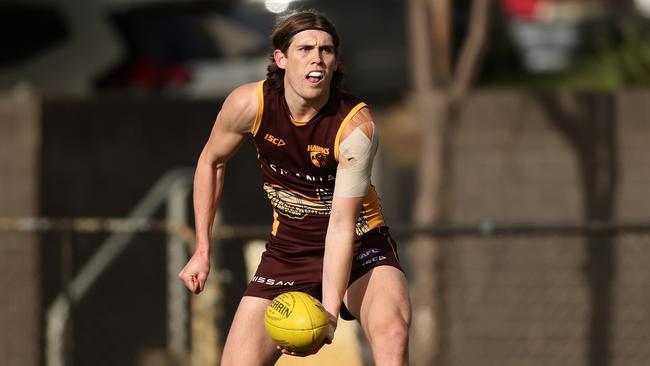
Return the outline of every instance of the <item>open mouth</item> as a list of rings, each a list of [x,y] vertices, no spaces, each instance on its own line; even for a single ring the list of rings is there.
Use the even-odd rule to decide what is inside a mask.
[[[323,78],[324,77],[324,73],[321,71],[312,71],[308,73],[306,77],[311,83],[316,83],[320,82]]]

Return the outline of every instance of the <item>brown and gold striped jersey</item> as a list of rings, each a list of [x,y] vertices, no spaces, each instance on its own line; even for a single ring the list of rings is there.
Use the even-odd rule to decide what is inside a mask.
[[[327,229],[338,162],[338,150],[339,140],[344,127],[356,112],[367,105],[342,89],[333,90],[327,103],[311,120],[304,122],[293,121],[283,93],[272,88],[263,80],[258,85],[258,111],[252,131],[263,176],[263,186],[274,210],[274,222],[269,241],[278,245],[292,245],[311,246],[322,249]],[[372,184],[364,200],[357,224],[357,235],[361,235],[374,228],[384,225],[379,199]]]

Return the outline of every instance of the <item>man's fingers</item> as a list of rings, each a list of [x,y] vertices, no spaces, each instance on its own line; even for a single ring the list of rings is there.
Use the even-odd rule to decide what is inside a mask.
[[[276,349],[280,351],[281,353],[292,356],[299,357],[304,357],[309,356],[315,354],[326,344],[331,344],[331,340],[328,341],[327,337],[324,342],[320,346],[313,350],[309,352],[297,352],[291,351],[279,345],[276,345]]]
[[[178,274],[181,280],[188,289],[195,294],[202,292],[210,269],[209,260],[195,254]]]
[[[199,283],[200,292],[201,291],[203,291],[205,284],[207,280],[207,274],[201,273],[199,275],[198,273],[197,279]]]
[[[188,289],[189,290],[197,294],[196,290],[198,286],[197,280],[195,275],[188,275],[182,273],[182,271],[179,275],[180,278],[183,283]]]
[[[192,277],[193,282],[195,285],[194,292],[197,294],[203,291],[205,283],[207,279],[207,275],[203,274],[200,273]]]
[[[189,274],[191,275],[181,273],[179,276],[181,280],[190,291],[196,294],[200,293],[204,289],[205,283],[207,279],[207,274]]]
[[[198,294],[202,289],[201,283],[200,282],[196,275],[191,275],[190,278],[191,286],[190,290],[195,294]]]

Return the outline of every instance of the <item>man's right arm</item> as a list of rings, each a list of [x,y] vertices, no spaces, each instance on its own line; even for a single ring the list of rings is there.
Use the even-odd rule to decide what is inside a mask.
[[[226,99],[217,117],[209,138],[202,151],[198,160],[194,179],[193,198],[195,219],[196,241],[195,252],[186,265],[179,274],[180,279],[191,292],[198,293],[202,291],[210,269],[210,239],[214,217],[221,195],[223,184],[226,163],[241,145],[246,135],[251,131],[258,110],[257,83],[250,83],[235,89]]]

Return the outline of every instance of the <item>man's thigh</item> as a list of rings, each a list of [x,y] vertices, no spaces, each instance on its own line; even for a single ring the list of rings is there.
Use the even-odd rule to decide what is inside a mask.
[[[280,355],[276,349],[276,345],[267,334],[264,327],[264,313],[266,308],[271,301],[266,299],[248,296],[244,296],[241,301],[236,312],[225,345],[221,365],[224,366],[258,366],[273,365]]]
[[[369,331],[368,324],[372,322],[382,322],[382,320],[398,320],[409,324],[411,316],[410,311],[410,302],[406,280],[403,272],[392,266],[377,266],[353,283],[346,292],[344,300],[346,306],[353,316],[359,320],[365,332]]]

